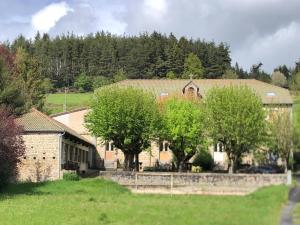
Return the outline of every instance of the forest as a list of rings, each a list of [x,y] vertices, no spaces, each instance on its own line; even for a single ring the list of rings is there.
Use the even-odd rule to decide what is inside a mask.
[[[243,69],[238,64],[231,61],[229,45],[223,42],[217,43],[200,39],[189,39],[185,37],[176,38],[172,33],[168,35],[157,32],[150,33],[143,33],[137,36],[118,36],[103,31],[84,36],[80,36],[70,33],[52,37],[47,34],[37,33],[33,39],[27,39],[21,35],[11,42],[0,43],[0,103],[4,104],[13,100],[14,109],[19,105],[34,105],[38,108],[43,108],[43,95],[50,92],[59,92],[66,88],[72,91],[88,92],[107,84],[125,79],[188,79],[191,74],[195,78],[217,79],[215,78],[240,79],[253,78],[284,87],[297,90],[300,85],[300,62],[296,62],[294,68],[289,68],[285,65],[279,65],[271,75],[262,70],[263,63],[256,62],[249,71]]]

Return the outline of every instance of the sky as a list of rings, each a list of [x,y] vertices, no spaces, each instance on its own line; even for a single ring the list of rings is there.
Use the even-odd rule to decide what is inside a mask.
[[[262,61],[264,71],[271,72],[279,65],[285,64],[289,66],[294,66],[295,62],[300,59],[300,0],[67,0],[63,1],[43,0],[0,0],[0,41],[12,40],[22,33],[26,38],[33,38],[37,31],[49,33],[52,37],[58,34],[72,32],[79,35],[83,35],[102,30],[121,35],[138,35],[139,33],[157,31],[167,34],[171,32],[178,37],[182,36],[195,39],[200,38],[208,41],[225,42],[230,46],[232,63],[238,62],[243,68],[249,70],[252,65]]]

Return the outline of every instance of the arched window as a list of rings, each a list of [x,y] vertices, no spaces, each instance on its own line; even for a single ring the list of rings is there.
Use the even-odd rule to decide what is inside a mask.
[[[189,97],[195,97],[195,91],[194,87],[189,87],[186,92],[186,95]]]

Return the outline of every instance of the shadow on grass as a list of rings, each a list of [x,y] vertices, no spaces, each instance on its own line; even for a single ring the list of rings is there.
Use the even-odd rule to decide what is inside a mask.
[[[32,183],[34,182],[29,182],[25,183],[9,184],[1,190],[0,191],[0,200],[5,200],[3,199],[11,198],[18,195],[48,195],[51,193],[49,192],[40,191],[39,188],[47,184],[49,182]]]

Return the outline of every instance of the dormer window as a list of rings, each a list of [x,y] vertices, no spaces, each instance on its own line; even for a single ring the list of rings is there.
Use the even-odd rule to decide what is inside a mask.
[[[165,97],[169,95],[168,94],[167,92],[161,92],[160,95],[161,97]]]
[[[277,95],[273,92],[268,92],[266,95],[269,97],[275,97]]]
[[[189,87],[186,91],[186,96],[191,97],[195,96],[196,94],[195,95],[195,91],[194,87]]]

